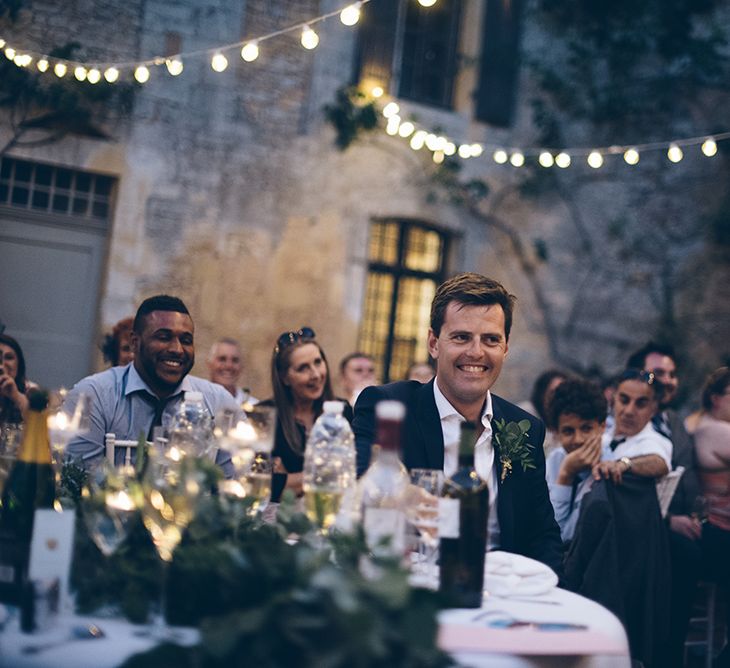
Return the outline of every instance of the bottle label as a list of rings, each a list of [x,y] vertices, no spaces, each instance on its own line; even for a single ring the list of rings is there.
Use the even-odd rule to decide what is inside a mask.
[[[405,516],[402,511],[390,508],[379,508],[365,507],[363,515],[363,528],[369,549],[377,556],[402,556],[405,552]]]
[[[442,497],[438,499],[438,532],[439,538],[459,538],[460,499]]]

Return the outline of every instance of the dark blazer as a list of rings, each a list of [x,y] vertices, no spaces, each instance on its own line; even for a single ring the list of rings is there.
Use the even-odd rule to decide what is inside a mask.
[[[534,446],[533,457],[536,468],[525,471],[516,462],[512,471],[499,486],[497,509],[500,528],[500,548],[536,559],[548,565],[558,574],[562,573],[562,547],[559,530],[549,498],[548,488],[545,479],[545,461],[542,447],[545,433],[545,426],[540,420],[492,393],[493,419],[503,419],[507,422],[527,419],[531,422],[529,442]],[[404,381],[376,387],[369,387],[362,391],[356,403],[353,425],[356,440],[358,476],[369,466],[371,446],[375,437],[375,404],[382,400],[397,400],[407,405],[403,436],[402,459],[407,468],[429,468],[442,470],[444,462],[444,445],[440,420],[434,397],[433,380],[426,385],[415,381]],[[494,444],[498,479],[502,471],[498,445]]]

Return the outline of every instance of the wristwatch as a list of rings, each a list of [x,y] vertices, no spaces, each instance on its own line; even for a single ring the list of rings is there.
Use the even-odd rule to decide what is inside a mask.
[[[623,456],[618,460],[626,466],[626,472],[630,471],[632,467],[632,462],[630,458],[625,456]]]

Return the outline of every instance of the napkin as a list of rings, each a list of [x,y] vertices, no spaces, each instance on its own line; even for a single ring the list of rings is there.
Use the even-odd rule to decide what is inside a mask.
[[[487,552],[485,566],[485,588],[491,594],[498,597],[521,596],[538,596],[550,592],[557,584],[558,578],[554,571],[544,564],[524,556],[502,551]]]

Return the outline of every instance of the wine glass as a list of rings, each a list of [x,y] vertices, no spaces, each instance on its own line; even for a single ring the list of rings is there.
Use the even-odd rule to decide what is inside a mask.
[[[105,461],[90,472],[90,480],[83,490],[81,508],[83,518],[90,536],[95,544],[105,557],[109,558],[126,538],[140,502],[141,491],[134,468],[129,466],[117,468]]]
[[[441,494],[443,483],[443,472],[439,470],[414,468],[410,472],[411,489],[408,516],[410,522],[416,530],[416,550],[412,562],[412,572],[416,579],[423,580],[423,584],[431,586],[437,577],[435,572],[436,558],[439,544],[438,527],[438,500]]]
[[[51,395],[51,400],[49,404],[48,429],[54,471],[57,489],[61,485],[63,465],[70,459],[66,452],[66,447],[73,438],[87,432],[89,428],[89,397],[84,393],[80,393],[73,399],[68,400],[68,392],[64,387]]]
[[[160,558],[162,567],[162,583],[158,617],[151,634],[163,639],[174,639],[175,634],[165,627],[165,599],[169,564],[172,560],[174,551],[181,540],[185,529],[192,520],[197,502],[204,488],[203,474],[197,466],[194,457],[182,456],[173,444],[161,457],[156,453],[146,470],[143,486],[142,518]]]
[[[271,457],[276,427],[276,409],[272,406],[244,404],[239,411],[225,411],[216,416],[215,434],[221,447],[230,453],[234,470],[234,478],[223,483],[220,488],[227,494],[252,499],[251,513],[263,512],[267,505],[271,494],[271,476],[272,472]]]

